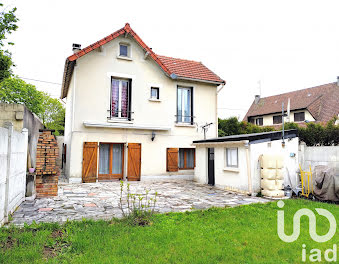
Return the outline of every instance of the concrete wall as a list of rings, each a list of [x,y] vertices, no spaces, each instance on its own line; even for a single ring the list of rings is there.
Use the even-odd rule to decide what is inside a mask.
[[[13,131],[13,125],[8,129],[4,128],[0,128],[0,225],[7,221],[8,214],[13,213],[25,198],[26,182],[27,152],[28,136],[27,129],[23,129],[21,133]]]
[[[81,182],[83,142],[142,143],[141,174],[146,176],[169,175],[166,171],[166,148],[182,147],[191,147],[192,140],[204,139],[201,125],[212,122],[213,124],[208,131],[207,137],[217,137],[217,130],[216,91],[218,85],[192,82],[175,81],[165,75],[158,65],[150,58],[145,59],[144,52],[134,40],[122,36],[102,46],[102,52],[94,51],[78,59],[72,78],[67,97],[65,129],[65,141],[67,148],[66,174],[70,180]],[[132,122],[127,122],[123,120],[106,120],[109,114],[111,82],[111,77],[120,78],[127,78],[132,80]],[[177,85],[193,87],[193,101],[195,121],[195,125],[184,126],[176,125]],[[96,127],[91,128],[83,126],[85,121],[94,123],[152,127],[169,128],[168,132],[155,129],[156,135],[155,141],[151,141],[152,129],[139,130],[135,129],[104,128]],[[129,43],[131,50],[132,60],[125,60],[117,57],[119,48],[119,42]],[[160,101],[149,100],[151,86],[160,87]]]
[[[39,129],[43,129],[44,127],[43,123],[42,122],[36,115],[31,112],[25,107],[24,112],[23,127],[27,129],[28,131],[28,150],[31,160],[32,167],[36,168],[35,167],[36,163],[36,159],[37,143],[39,135]]]
[[[56,138],[58,146],[59,152],[58,151],[57,165],[59,166],[61,174],[62,173],[64,173],[64,167],[62,170],[62,160],[63,148],[64,140],[64,136],[56,136]]]
[[[16,104],[0,103],[0,127],[4,126],[6,122],[11,122],[15,131],[21,131],[23,127],[25,106],[21,104]]]
[[[28,108],[21,104],[14,104],[0,103],[0,127],[4,126],[5,122],[11,122],[15,131],[21,132],[22,128],[28,128],[28,150],[31,159],[32,167],[35,167],[36,157],[36,149],[37,141],[39,134],[39,129],[43,129],[44,127],[42,123],[38,117],[27,109]]]
[[[239,191],[247,192],[249,190],[248,179],[246,153],[246,142],[221,142],[223,143],[207,144],[196,144],[196,165],[194,179],[197,182],[206,184],[208,183],[207,162],[207,148],[214,147],[215,151],[215,185]],[[260,171],[259,157],[266,154],[273,155],[282,155],[284,158],[284,165],[285,163],[284,173],[285,185],[291,185],[288,176],[290,176],[293,187],[296,183],[296,172],[298,168],[298,137],[285,141],[285,147],[282,147],[282,143],[281,140],[249,144],[249,155],[252,186],[253,193],[257,193],[261,190],[260,183],[261,178]],[[238,147],[238,168],[228,168],[226,165],[226,148],[230,148],[233,147]]]
[[[335,168],[335,172],[338,176],[339,174],[339,146],[319,146],[309,147],[302,143],[301,145],[300,143],[299,154],[299,162],[302,166],[303,171],[304,170],[309,170],[309,169],[310,164],[313,171],[314,167],[318,165],[324,165],[329,166]]]

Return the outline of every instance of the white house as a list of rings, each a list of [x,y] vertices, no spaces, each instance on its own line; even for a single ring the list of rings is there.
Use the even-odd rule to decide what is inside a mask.
[[[298,139],[296,130],[287,130],[284,134],[284,143],[282,139],[282,131],[276,131],[260,133],[237,135],[201,140],[194,141],[193,144],[196,148],[196,166],[194,180],[200,183],[214,185],[220,187],[252,194],[257,193],[261,191],[261,174],[260,157],[263,155],[278,155],[282,157],[282,163],[283,181],[285,186],[289,185],[296,188],[297,181],[298,159]]]
[[[217,93],[223,86],[225,82],[201,63],[193,61],[161,56],[154,53],[131,28],[127,23],[123,28],[83,49],[77,44],[73,44],[74,54],[66,59],[63,78],[61,99],[67,97],[64,142],[65,142],[66,166],[65,173],[70,182],[92,182],[126,178],[130,180],[139,180],[144,177],[179,174],[193,177],[195,164],[195,151],[191,141],[205,138],[201,126],[207,123],[212,123],[207,132],[207,138],[217,137]]]

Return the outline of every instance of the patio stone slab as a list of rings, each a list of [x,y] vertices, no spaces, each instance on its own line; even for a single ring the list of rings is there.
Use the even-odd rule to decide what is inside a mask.
[[[120,182],[103,182],[99,183],[87,183],[75,184],[59,183],[59,197],[43,198],[23,202],[16,212],[13,214],[13,218],[10,224],[21,226],[25,223],[30,224],[34,221],[37,223],[42,222],[57,222],[62,223],[68,220],[97,219],[110,219],[114,217],[122,217],[122,213],[119,206],[120,192]],[[155,211],[162,213],[190,211],[200,209],[206,209],[212,207],[230,207],[254,203],[264,203],[271,200],[260,197],[252,197],[220,189],[206,185],[198,184],[191,181],[179,180],[157,180],[151,181],[129,182],[131,193],[140,194],[145,197],[146,189],[149,190],[148,198],[152,198],[156,191],[158,193]],[[123,209],[127,206],[125,202]]]

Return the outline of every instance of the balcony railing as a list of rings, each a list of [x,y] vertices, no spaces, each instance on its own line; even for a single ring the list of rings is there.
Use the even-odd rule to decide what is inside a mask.
[[[134,112],[132,111],[115,111],[115,115],[112,115],[112,114],[111,110],[107,110],[108,114],[107,120],[116,120],[118,119],[131,121],[135,120],[132,118],[132,114],[134,114]],[[126,113],[127,116],[122,116]]]
[[[195,119],[195,116],[191,116],[175,115],[176,119],[176,123],[184,123],[194,125],[195,121],[194,123]]]

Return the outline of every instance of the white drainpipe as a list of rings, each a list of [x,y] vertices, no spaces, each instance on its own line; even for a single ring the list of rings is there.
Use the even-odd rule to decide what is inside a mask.
[[[248,140],[245,144],[246,154],[247,171],[248,179],[248,191],[251,196],[253,193],[252,185],[251,168],[250,158],[249,151],[249,142]]]

